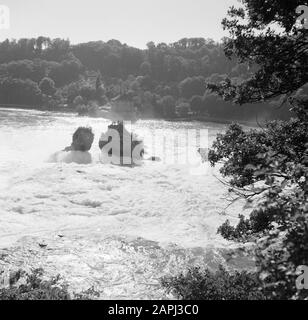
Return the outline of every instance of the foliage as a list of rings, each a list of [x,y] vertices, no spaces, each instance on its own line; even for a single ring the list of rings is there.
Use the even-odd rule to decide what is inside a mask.
[[[177,106],[176,111],[180,118],[181,117],[187,117],[189,114],[191,110],[190,108],[190,104],[185,102],[182,102]]]
[[[93,288],[77,293],[70,293],[67,285],[60,275],[58,275],[47,280],[44,280],[44,271],[42,268],[33,270],[30,274],[28,274],[21,270],[15,273],[13,277],[10,278],[10,285],[8,288],[0,289],[0,300],[92,300],[99,297],[99,293]]]
[[[83,105],[78,105],[76,108],[78,115],[83,116],[87,115],[88,116],[97,116],[99,111],[98,105],[94,101],[90,101],[87,105],[81,104]]]
[[[42,280],[43,273],[43,269],[35,269],[32,274],[27,275],[25,283],[18,286],[11,285],[9,288],[3,289],[0,290],[0,300],[71,300],[67,285],[58,283],[61,281],[60,276],[54,277],[49,280]]]
[[[202,96],[194,95],[190,100],[190,106],[192,111],[198,114],[202,113],[203,110],[205,110],[204,105],[203,97]]]
[[[47,95],[50,96],[54,95],[56,91],[55,84],[55,82],[51,79],[46,77],[44,78],[43,78],[39,84],[39,87],[42,93]]]
[[[73,294],[74,298],[74,300],[92,300],[96,299],[100,297],[100,295],[98,291],[96,291],[94,287],[92,287],[87,290],[83,291],[79,293],[75,293]]]
[[[159,102],[159,103],[161,106],[163,111],[163,115],[167,117],[173,117],[175,113],[176,102],[174,98],[173,97],[169,95],[170,96],[164,96]]]
[[[83,80],[78,80],[80,81],[73,82],[69,84],[62,88],[62,95],[65,96],[69,104],[75,103],[74,102],[75,98],[79,96],[83,99],[84,103],[85,102],[96,99],[96,89],[94,85],[89,81]]]
[[[72,82],[78,80],[80,74],[82,74],[82,70],[83,70],[82,66],[79,60],[77,59],[72,55],[69,59],[65,60],[60,63],[53,63],[53,65],[49,72],[48,76],[54,80],[57,87],[63,87],[63,86]]]
[[[293,118],[287,121],[275,121],[267,123],[263,129],[246,131],[237,125],[232,125],[225,134],[219,135],[209,154],[209,158],[212,165],[222,162],[221,173],[228,181],[230,192],[251,202],[255,200],[256,206],[249,220],[240,219],[240,224],[234,228],[227,222],[218,230],[228,239],[240,239],[261,232],[262,236],[257,242],[256,253],[258,272],[262,279],[265,287],[264,294],[270,299],[300,299],[307,298],[307,292],[296,289],[297,266],[308,265],[308,203],[307,199],[308,163],[308,98],[305,94],[307,77],[307,30],[293,28],[297,17],[294,9],[301,3],[295,0],[284,2],[260,0],[244,0],[244,9],[231,8],[229,14],[230,19],[224,19],[224,25],[231,33],[232,38],[225,43],[225,51],[228,56],[235,55],[242,62],[247,62],[258,66],[250,78],[240,83],[236,83],[228,79],[217,85],[209,84],[209,88],[225,98],[236,103],[259,102],[280,96],[292,106]],[[271,23],[278,23],[283,31],[279,34],[269,27]],[[241,23],[243,17],[248,21],[246,25]]]
[[[76,107],[84,104],[84,99],[80,96],[76,96],[76,97],[73,101],[73,105]]]
[[[215,273],[207,269],[203,270],[196,266],[195,268],[189,269],[186,274],[182,274],[175,276],[165,277],[161,280],[162,286],[166,289],[168,293],[172,293],[176,298],[184,300],[261,300],[265,299],[260,289],[259,291],[260,282],[256,274],[243,271],[231,274],[221,267]]]
[[[279,298],[290,298],[297,294],[295,286],[296,270],[299,265],[307,265],[308,246],[306,241],[308,220],[307,211],[308,152],[307,133],[308,127],[307,100],[301,106],[297,111],[297,117],[285,122],[274,122],[268,123],[265,129],[259,132],[255,130],[245,132],[237,125],[232,125],[225,135],[219,136],[209,154],[210,161],[213,165],[222,160],[224,164],[220,170],[223,175],[230,178],[230,191],[249,200],[258,199],[257,208],[253,211],[249,220],[245,221],[241,220],[237,227],[231,227],[227,222],[218,230],[225,238],[242,240],[254,234],[265,232],[265,238],[259,244],[258,263],[260,267],[260,273],[264,272],[269,275],[267,280],[272,287],[272,296]],[[276,250],[271,250],[273,244]],[[280,288],[289,288],[284,291]]]
[[[21,105],[38,106],[42,103],[42,95],[41,91],[36,83],[31,80],[27,79],[28,80],[17,79],[5,78],[0,80],[0,103],[3,104]]]
[[[256,0],[243,0],[244,8],[239,8],[231,7],[229,11],[229,16],[223,20],[223,25],[230,33],[231,38],[225,40],[225,52],[228,58],[236,57],[240,63],[246,63],[252,66],[257,65],[257,71],[251,74],[251,76],[240,84],[236,84],[228,77],[219,84],[209,84],[208,87],[216,92],[227,100],[232,100],[237,103],[241,104],[249,102],[258,102],[278,97],[281,95],[290,95],[297,89],[306,84],[308,79],[308,66],[306,62],[308,58],[307,48],[308,44],[307,30],[298,28],[296,25],[297,16],[296,9],[299,5],[308,5],[308,2],[303,0],[293,0],[281,3],[278,1]],[[276,30],[277,26],[282,30],[279,34]]]
[[[248,241],[254,241],[256,238],[256,236],[260,236],[264,230],[268,230],[272,228],[271,226],[272,218],[268,211],[262,211],[264,210],[256,211],[258,210],[252,212],[250,218],[246,220],[243,215],[239,215],[239,222],[236,227],[231,226],[229,219],[222,225],[218,229],[218,233],[222,235],[225,239],[230,240],[241,241],[245,242]]]
[[[9,77],[18,79],[22,79],[24,80],[29,79],[35,82],[39,82],[43,78],[46,76],[48,68],[48,62],[38,59],[34,60],[24,60],[10,61],[9,63],[1,64],[0,67],[0,73],[2,77]]]
[[[180,83],[179,85],[180,93],[183,98],[190,99],[195,95],[198,95],[203,96],[203,95],[205,91],[205,78],[201,76],[196,77],[188,78],[187,78]]]
[[[170,96],[175,100],[175,106],[182,102],[189,103],[192,97],[196,95],[200,96],[204,103],[195,106],[195,117],[207,115],[223,120],[232,119],[255,120],[256,113],[262,118],[275,118],[288,115],[288,111],[284,109],[279,111],[268,108],[268,103],[258,107],[250,106],[246,111],[235,107],[229,102],[224,102],[206,92],[206,81],[217,84],[228,76],[239,81],[249,78],[250,70],[245,63],[239,65],[233,60],[229,60],[224,56],[222,44],[217,43],[210,39],[196,38],[185,38],[171,44],[159,43],[149,43],[146,51],[134,48],[115,40],[104,42],[100,41],[71,45],[68,40],[40,37],[31,39],[7,40],[0,43],[0,79],[12,79],[31,80],[39,85],[43,78],[47,77],[53,80],[57,89],[57,98],[43,99],[44,107],[55,109],[57,103],[71,106],[76,96],[82,96],[85,104],[92,100],[97,101],[99,105],[103,105],[123,92],[132,91],[140,117],[161,117],[174,118],[178,116],[168,104],[164,103],[165,97]],[[7,99],[0,99],[0,104],[6,103]]]

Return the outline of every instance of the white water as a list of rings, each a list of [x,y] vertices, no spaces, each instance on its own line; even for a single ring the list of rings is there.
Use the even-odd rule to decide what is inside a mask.
[[[221,214],[226,204],[227,189],[214,177],[218,170],[208,169],[205,175],[192,175],[189,166],[170,164],[146,162],[140,167],[128,168],[104,165],[99,162],[98,139],[109,123],[107,120],[76,117],[72,115],[33,111],[0,109],[0,247],[5,254],[0,264],[7,268],[33,268],[42,267],[50,274],[61,273],[76,291],[94,286],[101,292],[101,298],[163,298],[163,293],[157,282],[160,276],[176,273],[190,265],[200,264],[215,268],[221,263],[233,266],[244,264],[238,260],[226,262],[226,250],[232,246],[216,234],[217,227],[228,218],[234,223],[241,210],[240,206],[229,209],[226,216]],[[87,165],[48,164],[44,161],[54,152],[70,145],[72,134],[77,127],[91,125],[96,137],[91,151],[94,163]],[[225,126],[211,123],[184,123],[156,121],[139,121],[132,127],[139,135],[144,137],[146,146],[149,139],[149,133],[155,129],[172,129],[174,133],[184,129],[208,129],[211,143],[218,132],[224,131]],[[48,246],[41,248],[42,243]]]

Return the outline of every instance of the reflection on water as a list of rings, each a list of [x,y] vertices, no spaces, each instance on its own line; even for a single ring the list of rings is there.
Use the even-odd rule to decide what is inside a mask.
[[[0,248],[9,247],[6,260],[0,261],[0,265],[28,268],[41,266],[52,274],[63,273],[74,289],[82,289],[92,284],[101,290],[103,298],[129,298],[162,297],[163,293],[159,287],[159,277],[166,274],[175,273],[189,265],[196,263],[213,267],[225,261],[225,248],[230,245],[216,234],[217,227],[226,219],[221,213],[226,204],[225,197],[227,191],[213,175],[213,170],[209,169],[206,175],[192,175],[187,165],[146,162],[141,167],[127,168],[100,164],[98,140],[102,132],[106,131],[109,121],[103,119],[81,118],[71,114],[57,114],[48,112],[0,109]],[[91,165],[63,164],[51,164],[44,162],[51,154],[71,144],[72,134],[78,126],[91,126],[96,137],[91,151],[94,161]],[[153,153],[151,141],[154,132],[159,129],[181,134],[187,129],[208,129],[210,143],[226,126],[210,123],[184,122],[140,121],[133,125],[133,130],[143,138],[149,155]],[[37,244],[43,239],[49,250],[42,250]],[[237,215],[240,209],[235,207],[229,219]],[[173,151],[177,154],[183,152],[180,148]],[[193,144],[191,152],[198,155]],[[165,155],[154,154],[161,157]]]

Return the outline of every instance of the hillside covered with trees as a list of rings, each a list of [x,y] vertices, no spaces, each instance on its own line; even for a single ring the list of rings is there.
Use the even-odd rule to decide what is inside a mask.
[[[183,39],[171,44],[148,42],[146,51],[131,47],[116,40],[92,42],[73,45],[68,40],[41,37],[34,39],[6,40],[0,44],[0,105],[11,106],[25,106],[54,110],[64,107],[77,110],[83,107],[86,111],[90,108],[97,108],[106,104],[112,99],[123,92],[130,94],[140,118],[163,118],[190,117],[197,118],[208,117],[226,120],[257,120],[289,117],[288,108],[278,108],[279,104],[272,101],[255,105],[250,104],[243,107],[224,101],[206,88],[206,83],[218,83],[228,77],[237,83],[243,82],[253,74],[255,67],[246,63],[239,63],[234,59],[228,59],[224,53],[224,45],[209,39],[199,38]]]

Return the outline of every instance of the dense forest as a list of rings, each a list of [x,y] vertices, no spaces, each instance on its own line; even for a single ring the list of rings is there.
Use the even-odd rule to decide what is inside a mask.
[[[78,110],[81,106],[88,108],[99,108],[121,93],[129,93],[133,101],[140,118],[163,118],[190,117],[195,119],[209,118],[252,121],[265,119],[288,118],[290,113],[286,107],[279,107],[279,101],[245,105],[245,107],[226,102],[217,95],[206,89],[206,83],[218,83],[229,77],[235,82],[240,83],[251,77],[256,67],[245,63],[239,63],[234,59],[229,59],[224,55],[224,43],[217,43],[210,39],[199,38],[183,39],[171,44],[149,42],[145,50],[134,48],[115,40],[92,42],[72,45],[69,40],[40,37],[35,39],[6,40],[0,44],[0,105],[25,106],[54,110],[65,107]]]

